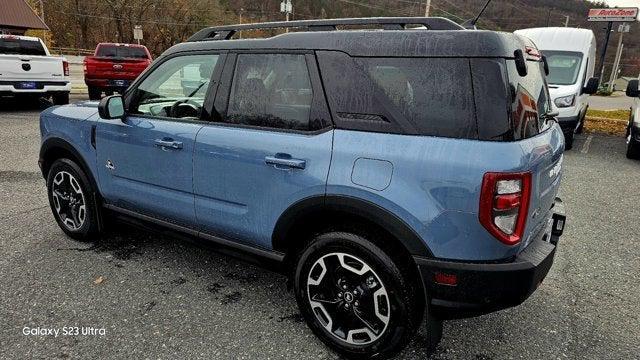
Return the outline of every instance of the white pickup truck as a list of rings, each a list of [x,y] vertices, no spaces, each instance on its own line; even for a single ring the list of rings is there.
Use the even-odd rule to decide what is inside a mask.
[[[51,98],[56,105],[68,104],[71,87],[69,75],[69,65],[65,58],[61,57],[51,56],[46,46],[40,39],[35,37],[8,35],[0,35],[0,96],[11,96],[15,97],[29,95]]]

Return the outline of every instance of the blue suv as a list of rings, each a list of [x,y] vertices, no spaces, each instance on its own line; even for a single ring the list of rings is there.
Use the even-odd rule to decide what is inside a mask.
[[[41,116],[42,142],[39,161],[54,217],[66,235],[78,240],[95,240],[114,217],[143,221],[213,242],[226,251],[247,255],[289,275],[299,307],[311,330],[330,347],[347,357],[382,358],[398,353],[424,321],[427,328],[427,347],[433,349],[441,338],[442,320],[479,315],[520,304],[538,287],[550,269],[565,220],[562,202],[556,197],[561,180],[564,138],[552,112],[545,78],[546,62],[529,40],[510,33],[469,30],[443,18],[374,18],[319,20],[237,25],[207,28],[165,52],[120,96],[48,109]],[[300,30],[260,39],[231,39],[240,31],[269,31],[285,27]]]

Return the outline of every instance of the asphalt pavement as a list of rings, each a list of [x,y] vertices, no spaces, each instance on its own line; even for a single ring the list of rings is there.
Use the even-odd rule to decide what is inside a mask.
[[[597,110],[616,110],[621,109],[628,110],[632,106],[633,102],[633,98],[627,97],[624,92],[617,92],[610,96],[590,96],[588,99],[589,108]]]
[[[175,237],[119,226],[98,244],[82,243],[67,239],[55,223],[46,198],[45,185],[36,164],[39,145],[38,108],[24,104],[16,111],[17,104],[0,103],[0,358],[202,358],[225,359],[331,359],[338,358],[308,330],[297,309],[293,294],[287,290],[284,277]],[[515,308],[471,319],[445,322],[443,341],[433,359],[639,359],[640,270],[640,190],[640,162],[625,159],[623,138],[600,135],[579,135],[573,150],[566,153],[561,195],[567,207],[568,223],[549,276],[529,300]],[[423,331],[398,358],[426,359]],[[60,335],[23,335],[35,328],[56,328]],[[80,336],[64,335],[62,330],[73,331],[77,326]]]

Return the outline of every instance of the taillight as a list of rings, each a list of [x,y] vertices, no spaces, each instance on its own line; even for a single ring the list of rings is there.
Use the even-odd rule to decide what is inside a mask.
[[[484,174],[480,198],[479,219],[481,224],[496,238],[507,245],[515,245],[521,241],[525,228],[531,192],[531,173],[527,172],[519,173],[491,173]]]
[[[63,60],[63,70],[64,76],[68,76],[70,75],[69,68],[69,63],[65,60]]]

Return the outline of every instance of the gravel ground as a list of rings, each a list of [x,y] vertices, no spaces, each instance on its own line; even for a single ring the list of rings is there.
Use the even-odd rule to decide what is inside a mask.
[[[55,223],[47,204],[44,181],[39,175],[36,163],[39,143],[37,109],[15,109],[15,104],[0,103],[0,289],[0,358],[109,358],[332,359],[338,357],[317,340],[302,321],[292,294],[287,291],[284,277],[176,238],[148,233],[123,226],[96,245],[81,243],[67,239]],[[443,342],[431,359],[636,359],[640,357],[639,340],[640,249],[639,194],[640,162],[625,159],[623,139],[597,135],[580,135],[573,150],[566,154],[562,194],[570,218],[549,276],[532,297],[519,307],[476,318],[445,322]],[[423,359],[427,357],[422,345],[425,333],[421,333],[398,358]],[[63,336],[63,327],[91,327],[104,330],[105,335]],[[25,327],[59,328],[59,336],[26,336],[21,333]]]

